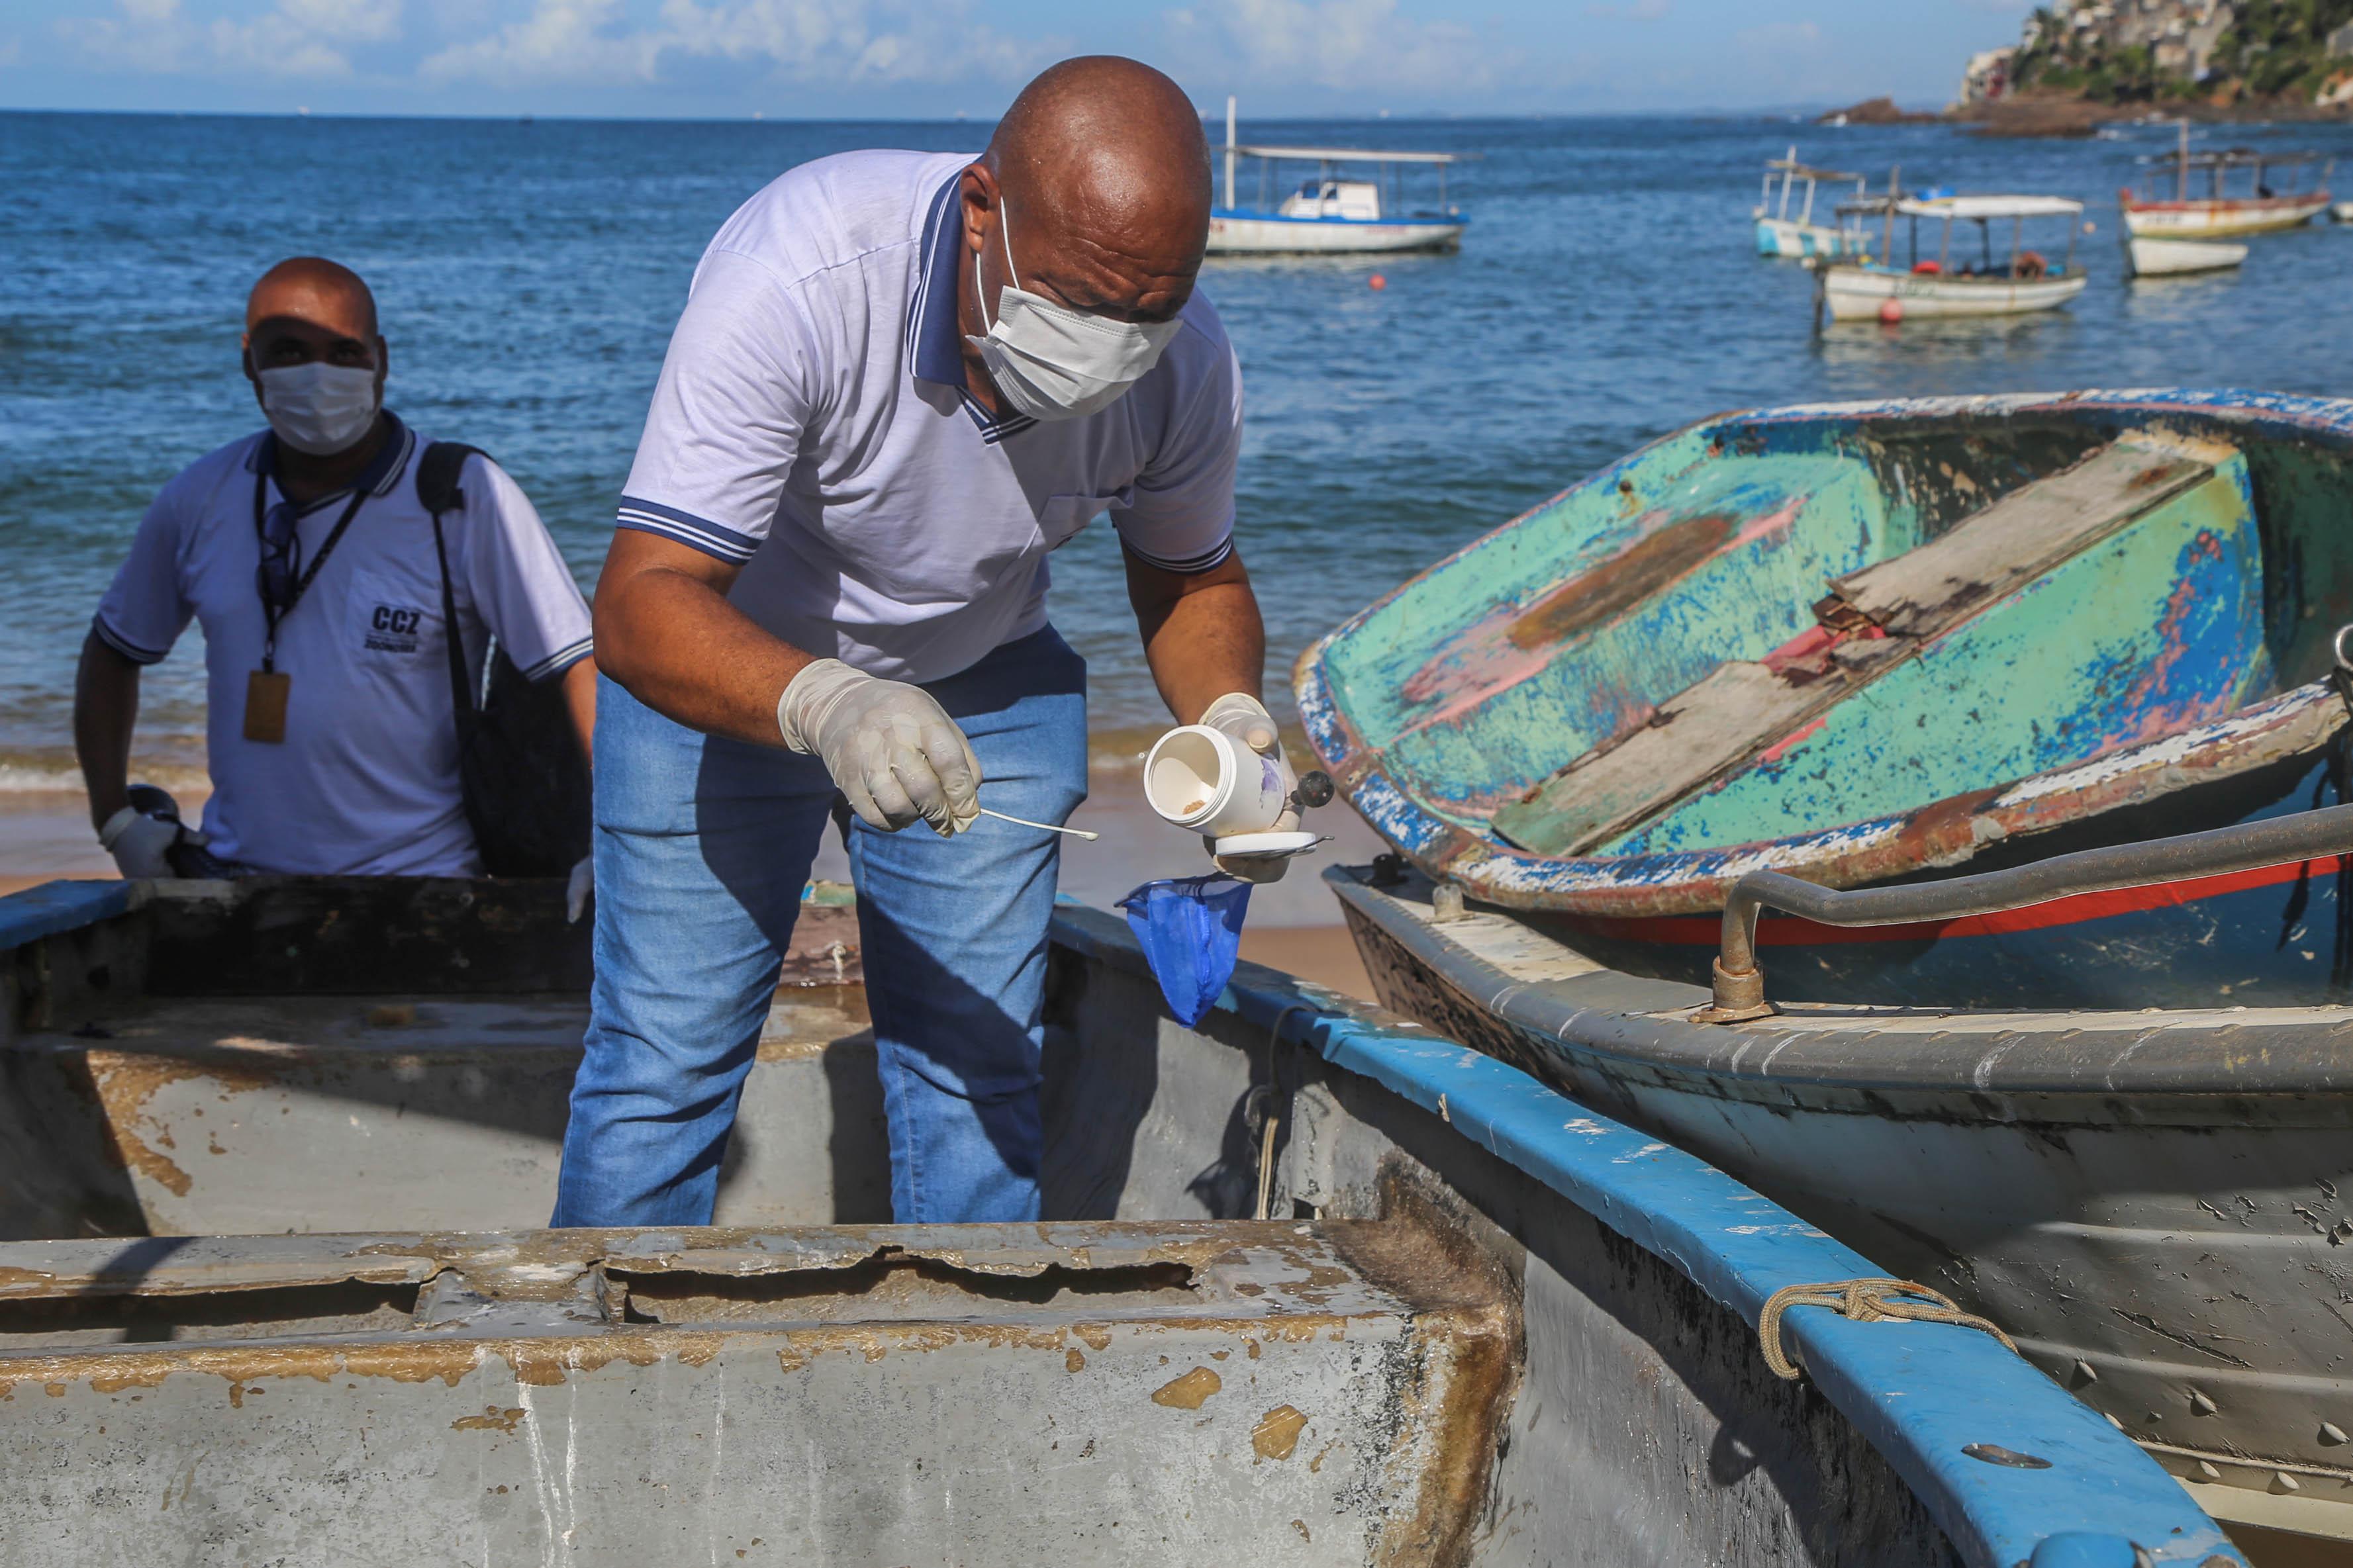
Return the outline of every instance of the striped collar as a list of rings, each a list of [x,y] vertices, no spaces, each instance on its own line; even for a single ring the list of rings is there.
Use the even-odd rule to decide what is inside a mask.
[[[379,499],[390,494],[406,469],[417,443],[415,433],[389,409],[383,411],[390,427],[384,444],[353,485],[304,503],[300,510],[303,514],[339,500],[358,489]],[[245,461],[246,470],[275,479],[278,441],[275,432],[265,429],[255,442]]]
[[[956,293],[959,279],[962,226],[956,220],[961,169],[932,196],[920,247],[920,265],[906,336],[907,365],[911,377],[955,388],[986,444],[993,445],[1037,423],[1021,413],[993,414],[972,396],[966,378]]]

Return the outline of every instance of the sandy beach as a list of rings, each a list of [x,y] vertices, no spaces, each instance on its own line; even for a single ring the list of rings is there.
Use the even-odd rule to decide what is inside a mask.
[[[1369,986],[1321,873],[1327,865],[1366,861],[1385,846],[1345,805],[1336,804],[1312,815],[1306,826],[1333,837],[1315,853],[1299,859],[1282,881],[1256,890],[1242,943],[1244,957],[1369,1000]],[[1095,843],[1071,839],[1064,847],[1060,889],[1067,894],[1105,910],[1138,883],[1157,878],[1195,875],[1208,868],[1196,838],[1162,824],[1144,805],[1136,769],[1116,764],[1095,771],[1089,798],[1071,824],[1103,835]],[[58,879],[112,879],[116,870],[89,826],[84,799],[79,793],[40,790],[0,793],[0,895]],[[817,877],[848,880],[848,860],[838,839],[829,833],[815,866]],[[186,816],[201,813],[204,793],[183,785],[174,790]]]

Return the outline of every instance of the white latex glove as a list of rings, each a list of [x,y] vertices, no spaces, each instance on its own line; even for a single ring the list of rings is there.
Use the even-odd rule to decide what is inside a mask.
[[[1212,702],[1198,721],[1202,725],[1221,730],[1241,744],[1274,762],[1286,795],[1297,788],[1297,778],[1282,750],[1278,727],[1266,708],[1254,697],[1237,692],[1221,696]],[[1218,857],[1214,853],[1215,838],[1204,835],[1204,846],[1211,849],[1213,861],[1220,870],[1240,880],[1260,884],[1279,881],[1286,873],[1292,856],[1275,855]],[[1268,831],[1291,832],[1300,828],[1298,809],[1289,804]]]
[[[579,859],[569,873],[566,894],[567,924],[577,924],[595,892],[593,853]]]
[[[944,838],[970,826],[977,818],[982,771],[962,731],[929,694],[913,685],[874,678],[835,659],[820,659],[805,668],[789,684],[777,704],[778,727],[789,749],[819,757],[855,815],[873,827],[893,832],[923,819]]]
[[[167,851],[183,837],[182,826],[145,815],[126,805],[112,815],[99,831],[100,843],[113,858],[121,876],[127,879],[169,879],[177,875],[167,860]],[[189,834],[191,840],[200,844],[206,841],[201,834]]]

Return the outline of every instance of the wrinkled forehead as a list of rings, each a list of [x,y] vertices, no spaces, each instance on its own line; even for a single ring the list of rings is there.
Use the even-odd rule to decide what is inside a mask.
[[[1208,228],[1207,203],[1195,199],[1184,182],[1153,178],[1131,158],[1076,155],[1024,170],[1005,184],[1015,247],[1039,270],[1108,282],[1115,277],[1159,294],[1187,294],[1203,261]]]

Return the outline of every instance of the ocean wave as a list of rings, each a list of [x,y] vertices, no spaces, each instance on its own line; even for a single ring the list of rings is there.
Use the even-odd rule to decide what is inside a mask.
[[[70,756],[7,754],[0,752],[0,795],[54,793],[81,794],[84,785],[78,765]],[[134,782],[151,783],[178,794],[206,791],[210,785],[206,771],[199,763],[135,761],[130,774]]]

